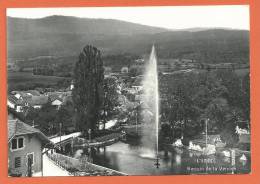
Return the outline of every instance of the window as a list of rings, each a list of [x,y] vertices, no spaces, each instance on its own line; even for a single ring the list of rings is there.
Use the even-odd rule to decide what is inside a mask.
[[[15,157],[15,168],[17,168],[21,167],[21,157]]]
[[[12,149],[17,149],[17,139],[12,139]]]
[[[21,149],[24,147],[24,138],[23,137],[17,138],[12,139],[11,145],[12,143],[11,148],[12,150]]]
[[[18,141],[18,148],[22,148],[23,146],[23,138],[19,138]]]

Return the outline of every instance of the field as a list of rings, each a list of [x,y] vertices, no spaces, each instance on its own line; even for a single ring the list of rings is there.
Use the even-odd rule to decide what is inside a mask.
[[[8,89],[9,91],[16,90],[21,90],[24,88],[44,87],[50,87],[54,86],[60,81],[67,78],[62,77],[50,76],[33,75],[31,72],[16,72],[8,71]]]

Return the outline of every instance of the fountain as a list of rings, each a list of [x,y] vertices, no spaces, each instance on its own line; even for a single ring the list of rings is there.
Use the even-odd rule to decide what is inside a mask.
[[[143,124],[144,124],[142,132],[142,145],[145,147],[151,148],[151,150],[155,150],[155,155],[153,151],[152,153],[151,151],[151,157],[155,158],[156,160],[155,166],[158,168],[160,164],[159,163],[158,145],[159,115],[159,96],[158,81],[157,60],[155,49],[153,45],[151,52],[149,60],[146,65],[146,67],[142,84],[143,86],[144,94],[141,99],[142,103],[142,107],[143,111],[146,111],[143,116]]]

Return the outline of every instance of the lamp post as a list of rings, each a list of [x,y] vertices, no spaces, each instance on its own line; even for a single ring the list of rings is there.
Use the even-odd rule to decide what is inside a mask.
[[[89,161],[92,162],[92,153],[91,155],[92,150],[90,146],[89,149]],[[92,133],[91,129],[88,129],[89,142],[91,142],[91,131]]]

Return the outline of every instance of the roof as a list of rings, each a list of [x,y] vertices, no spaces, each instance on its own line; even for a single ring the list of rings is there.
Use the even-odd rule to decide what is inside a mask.
[[[23,101],[21,99],[17,99],[16,97],[12,95],[8,95],[8,100],[14,104],[17,105],[25,105]]]
[[[42,96],[44,95],[40,96],[33,96],[29,99],[27,101],[31,106],[38,105],[43,105],[47,103],[49,99],[48,100],[48,96]]]
[[[22,135],[26,135],[33,134],[37,135],[40,140],[45,143],[49,143],[50,141],[41,131],[35,128],[34,128],[27,124],[17,119],[15,120],[8,120],[8,141],[10,141],[13,137]]]
[[[12,95],[13,94],[16,95],[14,94],[19,94],[20,96],[24,98],[25,97],[31,96],[29,95],[24,91],[12,91]]]
[[[52,102],[56,100],[58,100],[62,102],[63,102],[63,99],[59,96],[61,95],[56,94],[52,94],[50,95],[49,96],[49,97],[51,101]]]
[[[28,93],[29,93],[33,96],[40,96],[40,92],[36,90],[29,90],[25,92]]]

